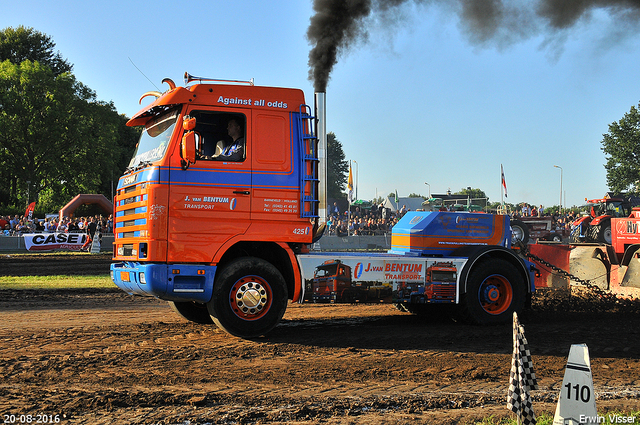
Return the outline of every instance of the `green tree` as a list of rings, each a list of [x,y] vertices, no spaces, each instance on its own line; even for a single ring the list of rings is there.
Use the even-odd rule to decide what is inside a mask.
[[[337,199],[346,197],[346,189],[348,178],[349,167],[348,163],[345,159],[345,155],[341,143],[333,132],[327,133],[327,197]]]
[[[113,183],[122,173],[135,146],[140,130],[126,127],[127,118],[118,114],[113,104],[97,101],[95,93],[81,83],[69,72],[72,66],[52,51],[54,44],[49,37],[30,29],[19,27],[17,31],[10,28],[0,31],[0,138],[0,205],[18,207],[37,199],[37,209],[55,211],[79,193],[100,193],[111,197]]]
[[[483,207],[487,206],[489,199],[485,192],[478,188],[474,189],[469,187],[461,189],[460,191],[453,193],[456,195],[466,195],[470,200],[472,204],[479,205]]]
[[[93,100],[93,94],[70,74],[62,74],[56,77],[51,69],[39,63],[26,60],[16,65],[7,60],[0,64],[0,145],[4,167],[11,179],[12,198],[18,198],[21,191],[28,194],[27,203],[32,199],[37,199],[39,193],[48,189],[58,189],[63,181],[65,185],[78,186],[72,182],[83,181],[88,171],[87,155],[90,150],[99,150],[100,146],[91,138],[90,127],[98,122],[92,122],[89,101]],[[82,183],[87,189],[96,187],[91,177]]]
[[[640,180],[640,103],[637,108],[633,105],[629,112],[620,120],[609,125],[608,133],[603,134],[602,149],[605,154],[606,161],[605,166],[607,183],[610,190],[619,193],[626,191],[637,194],[640,192],[639,184]]]
[[[473,200],[483,200],[484,202],[488,202],[488,197],[485,193],[485,192],[478,188],[474,189],[470,188],[472,187],[466,187],[468,188],[464,188],[459,191],[454,193],[456,195],[465,195],[472,199]]]
[[[490,202],[488,203],[487,204],[487,208],[490,210],[495,211],[499,209],[502,205],[502,203],[500,202]],[[515,204],[505,202],[504,205],[507,209],[510,212],[518,210],[518,206]]]
[[[22,25],[15,29],[10,27],[0,31],[0,62],[7,60],[14,64],[18,65],[27,59],[33,62],[37,62],[50,68],[56,76],[68,72],[72,71],[72,65],[62,58],[59,52],[54,53],[55,44],[50,37],[37,31],[32,28],[27,28]]]

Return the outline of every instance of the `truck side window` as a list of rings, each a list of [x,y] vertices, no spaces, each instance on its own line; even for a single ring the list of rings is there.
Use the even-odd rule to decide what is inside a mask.
[[[198,135],[197,160],[203,160],[241,162],[245,160],[246,156],[246,118],[244,114],[234,113],[228,113],[209,111],[193,111],[189,114],[196,118],[196,126],[195,130]]]

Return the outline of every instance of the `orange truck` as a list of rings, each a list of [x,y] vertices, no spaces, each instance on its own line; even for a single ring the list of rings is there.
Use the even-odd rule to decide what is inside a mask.
[[[352,288],[351,267],[338,260],[327,260],[320,265],[316,267],[311,288],[312,298],[313,302],[339,302],[348,298]]]
[[[310,245],[322,235],[326,213],[326,146],[325,93],[315,94],[315,108],[307,107],[302,90],[255,86],[252,82],[222,81],[185,75],[185,87],[179,87],[170,79],[163,80],[170,88],[163,93],[150,91],[142,95],[156,98],[132,117],[127,125],[145,127],[128,168],[119,180],[114,202],[114,233],[112,279],[117,286],[129,293],[167,300],[178,314],[194,322],[215,324],[232,335],[249,338],[267,333],[281,321],[289,301],[303,302],[306,278],[312,279],[314,270],[326,261],[338,259],[351,268],[352,282],[367,281],[394,288],[396,304],[427,303],[437,300],[428,296],[426,270],[445,260],[457,271],[449,299],[467,311],[473,322],[486,323],[510,321],[512,312],[523,309],[534,288],[534,266],[511,249],[511,231],[508,217],[464,212],[409,212],[393,229],[389,253],[310,253]],[[396,295],[404,284],[413,283],[421,297]]]

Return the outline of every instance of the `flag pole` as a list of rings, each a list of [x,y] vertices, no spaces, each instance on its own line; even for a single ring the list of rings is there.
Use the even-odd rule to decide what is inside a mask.
[[[353,194],[353,178],[352,174],[351,159],[349,162],[348,189],[348,203],[347,226],[347,236],[350,236],[350,232],[351,212],[351,205]]]
[[[502,163],[501,166],[501,204],[504,209],[504,191],[503,187],[502,180],[504,173],[503,174]]]
[[[507,214],[507,212],[505,208],[504,197],[508,197],[507,192],[506,181],[504,173],[503,165],[501,163],[500,169],[501,167],[501,203],[502,207],[501,208],[504,213]]]

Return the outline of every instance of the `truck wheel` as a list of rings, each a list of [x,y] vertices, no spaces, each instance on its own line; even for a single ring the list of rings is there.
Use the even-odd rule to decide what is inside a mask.
[[[288,295],[285,281],[278,269],[267,261],[254,257],[244,257],[233,261],[223,268],[215,280],[212,299],[207,305],[210,314],[215,324],[230,334],[243,338],[252,338],[265,334],[278,324],[286,310]]]
[[[511,220],[512,238],[512,245],[519,241],[523,243],[524,245],[528,244],[529,240],[529,229],[527,225],[523,222],[519,220]]]
[[[610,220],[606,220],[597,225],[592,227],[591,232],[592,230],[592,238],[594,242],[602,243],[610,245],[612,244],[611,224]]]
[[[205,324],[212,324],[213,321],[210,315],[206,304],[194,302],[176,302],[170,301],[169,304],[172,309],[179,315],[188,320],[196,323]]]
[[[491,324],[507,322],[512,320],[513,311],[520,312],[525,306],[525,286],[522,278],[515,266],[505,260],[499,259],[492,259],[478,264],[475,269],[471,271],[467,283],[467,289],[461,302],[464,318],[476,324]]]

